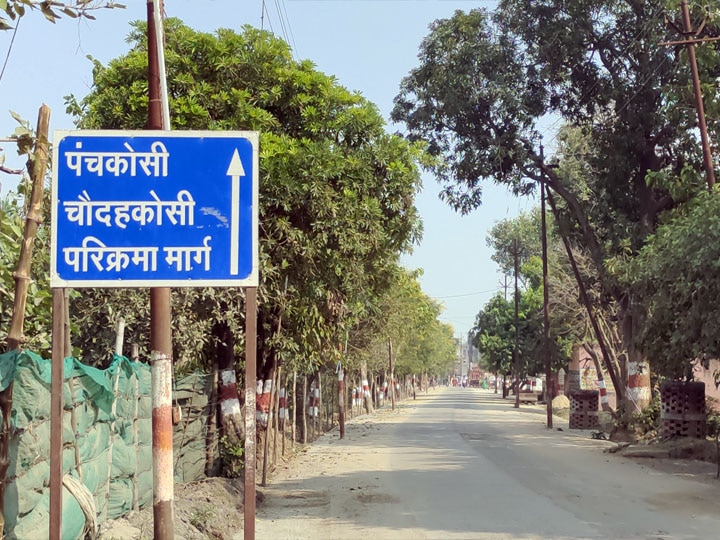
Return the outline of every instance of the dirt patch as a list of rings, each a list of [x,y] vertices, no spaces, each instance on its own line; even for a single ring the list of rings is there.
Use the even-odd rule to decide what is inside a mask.
[[[230,540],[242,530],[243,516],[243,483],[241,479],[210,478],[201,481],[175,485],[174,502],[174,531],[176,537],[188,540]],[[151,506],[138,512],[132,512],[124,518],[107,522],[102,528],[99,538],[103,540],[144,540],[153,538],[153,510]]]
[[[681,438],[652,444],[632,444],[618,450],[617,454],[650,468],[674,475],[688,477],[706,483],[712,483],[717,484],[718,462],[718,454],[715,440],[703,439]]]

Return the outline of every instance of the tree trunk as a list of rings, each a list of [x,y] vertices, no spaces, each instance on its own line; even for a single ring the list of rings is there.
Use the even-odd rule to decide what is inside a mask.
[[[360,366],[362,385],[363,399],[366,413],[371,414],[374,410],[372,397],[369,384],[367,368],[367,362],[363,360]]]
[[[307,378],[306,374],[303,378],[302,398],[301,405],[302,429],[302,440],[303,444],[307,444],[307,385]]]
[[[209,398],[209,413],[206,422],[205,455],[206,460],[205,467],[205,475],[209,477],[214,475],[215,467],[215,441],[217,418],[217,401],[218,373],[218,366],[216,361],[213,366],[211,386],[211,390]]]
[[[573,392],[581,390],[580,373],[580,345],[574,345],[572,349],[571,356],[566,377],[567,385],[567,392],[570,396]]]
[[[270,385],[269,392],[267,425],[266,424],[263,454],[263,463],[262,480],[261,485],[265,488],[267,485],[267,477],[269,457],[269,443],[273,427],[274,415],[274,400],[276,389],[276,380],[279,369],[275,368],[276,361],[274,358],[272,367],[269,376]]]
[[[389,371],[390,380],[389,384],[391,395],[391,406],[392,410],[395,410],[395,385],[394,376],[393,353],[392,341],[389,337],[388,342]]]
[[[627,352],[627,390],[625,408],[626,415],[641,411],[647,407],[651,400],[650,373],[650,367],[649,363],[635,346],[636,337],[640,329],[643,316],[643,308],[630,300],[622,304],[622,334],[624,346]]]
[[[598,385],[600,389],[600,394],[601,406],[603,411],[612,413],[614,417],[614,411],[610,405],[607,397],[605,380],[603,375],[601,363],[597,353],[594,347],[584,343],[583,346],[586,351],[593,361],[597,373]]]
[[[274,400],[274,418],[273,441],[273,465],[276,464],[278,441],[277,442],[280,425],[279,411],[280,401],[280,395],[282,371],[282,366],[278,366],[275,383]]]
[[[291,428],[291,448],[294,448],[294,444],[297,435],[296,430],[297,396],[297,372],[295,369],[293,372],[292,401],[292,405]]]
[[[216,340],[216,347],[217,369],[219,373],[218,388],[220,415],[219,423],[221,433],[232,445],[244,439],[244,424],[238,392],[235,369],[234,352],[234,335],[226,323],[217,321],[213,328],[213,334]]]
[[[316,414],[315,418],[316,422],[316,431],[315,438],[319,437],[322,432],[322,419],[321,412],[324,406],[322,395],[322,384],[321,382],[322,376],[319,370],[317,376],[316,398],[317,402],[316,407]]]

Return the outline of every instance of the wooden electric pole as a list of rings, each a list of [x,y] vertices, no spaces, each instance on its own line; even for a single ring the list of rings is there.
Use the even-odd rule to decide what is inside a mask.
[[[683,23],[683,29],[679,28],[669,21],[669,23],[683,38],[682,40],[662,43],[664,45],[672,46],[681,44],[687,47],[692,77],[696,111],[698,118],[698,127],[700,132],[703,154],[703,161],[708,187],[711,191],[715,181],[715,175],[705,115],[703,98],[695,49],[696,45],[720,39],[716,37],[712,38],[700,38],[699,36],[705,27],[704,20],[697,29],[693,29],[691,24],[689,8],[686,0],[681,1],[681,12]]]

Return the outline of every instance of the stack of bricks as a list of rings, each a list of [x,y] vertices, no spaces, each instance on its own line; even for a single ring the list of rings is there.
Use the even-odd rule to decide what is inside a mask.
[[[701,439],[706,438],[705,387],[704,382],[691,382],[669,381],[661,384],[661,407],[662,437],[666,439],[678,437],[687,437]]]
[[[588,429],[597,429],[599,426],[598,413],[599,393],[595,390],[579,390],[570,393],[570,409],[569,428],[585,430]]]

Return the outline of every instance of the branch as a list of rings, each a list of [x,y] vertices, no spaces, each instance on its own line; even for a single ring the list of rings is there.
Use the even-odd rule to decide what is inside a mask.
[[[19,175],[23,174],[23,170],[17,169],[11,169],[3,165],[0,165],[0,172],[8,174],[12,174]]]
[[[585,245],[590,252],[599,274],[602,275],[603,271],[604,254],[598,242],[593,229],[589,222],[580,202],[577,198],[560,180],[553,167],[547,164],[533,151],[529,151],[529,157],[534,161],[534,165],[539,169],[539,172],[533,170],[528,167],[523,167],[523,173],[528,177],[539,182],[543,182],[566,202],[571,213],[579,225]]]

